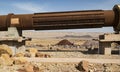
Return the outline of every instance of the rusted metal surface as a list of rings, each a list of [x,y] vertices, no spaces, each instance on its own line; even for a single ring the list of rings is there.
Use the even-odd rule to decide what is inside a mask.
[[[120,31],[120,5],[115,5],[113,8],[113,9],[115,13],[115,19],[114,30],[116,31]]]
[[[115,29],[119,30],[119,28],[117,27],[119,23],[118,18],[120,17],[116,16],[120,14],[118,13],[117,13],[115,8],[112,10],[95,10],[79,11],[74,11],[58,12],[51,12],[43,13],[27,14],[16,15],[12,14],[4,15],[0,16],[0,30],[7,30],[8,27],[17,27],[18,30],[46,30],[63,29],[71,29],[88,28],[98,28],[103,27],[114,26]],[[117,9],[118,11],[118,8]]]
[[[34,15],[33,18],[33,24],[35,29],[44,29],[42,30],[47,29],[69,29],[84,28],[94,28],[106,26],[112,26],[112,25],[114,18],[114,12],[112,11],[108,11],[96,10],[94,11],[76,11],[66,12],[62,12],[46,13],[39,13]],[[109,15],[111,19],[109,20],[108,21]]]

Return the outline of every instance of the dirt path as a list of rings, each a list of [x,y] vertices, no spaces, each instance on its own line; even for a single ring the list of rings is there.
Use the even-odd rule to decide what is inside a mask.
[[[80,58],[28,58],[28,61],[33,62],[31,61],[40,62],[64,62],[73,63],[74,62],[78,63],[83,60],[86,60],[92,63],[115,63],[120,64],[120,59],[94,59]]]

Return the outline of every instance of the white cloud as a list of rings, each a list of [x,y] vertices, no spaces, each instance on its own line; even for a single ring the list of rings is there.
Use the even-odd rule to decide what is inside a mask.
[[[44,11],[44,7],[43,6],[37,5],[33,3],[14,3],[13,6],[21,10],[27,11],[30,12],[43,12]]]

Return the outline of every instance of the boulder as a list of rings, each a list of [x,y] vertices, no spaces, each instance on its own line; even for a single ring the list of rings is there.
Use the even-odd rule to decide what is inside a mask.
[[[88,72],[89,70],[89,62],[84,60],[82,61],[78,64],[77,68],[79,71]]]
[[[44,54],[38,52],[37,54],[36,52],[36,57],[44,57]]]
[[[11,48],[7,45],[3,44],[4,45],[0,45],[0,56],[3,54],[9,54],[7,55],[12,56],[13,53]]]
[[[25,63],[23,66],[23,68],[17,70],[17,71],[22,72],[44,72],[40,70],[39,67],[31,63]]]
[[[24,68],[25,72],[34,72],[33,68],[35,67],[31,64],[28,63],[24,65]]]
[[[12,65],[13,63],[13,61],[8,54],[2,54],[0,58],[0,64],[3,65]]]

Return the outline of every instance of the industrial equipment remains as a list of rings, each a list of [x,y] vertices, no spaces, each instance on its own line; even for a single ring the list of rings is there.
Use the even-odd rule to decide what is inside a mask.
[[[52,12],[42,13],[26,14],[21,14],[17,15],[13,14],[3,15],[0,16],[0,30],[7,30],[9,26],[10,27],[15,27],[19,30],[47,30],[64,29],[71,29],[88,28],[95,28],[106,27],[113,26],[114,30],[117,32],[119,32],[120,30],[120,5],[115,5],[113,8],[113,10],[95,10],[79,11],[74,11],[58,12]]]

